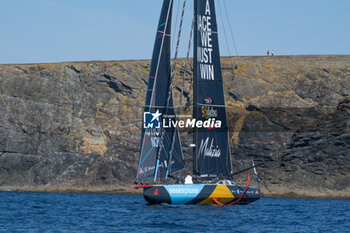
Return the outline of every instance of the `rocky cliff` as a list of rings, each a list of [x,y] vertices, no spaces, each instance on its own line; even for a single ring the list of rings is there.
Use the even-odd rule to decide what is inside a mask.
[[[136,173],[141,127],[141,119],[150,61],[145,61],[79,62],[50,64],[0,65],[0,190],[55,191],[131,192]],[[231,135],[231,149],[234,169],[238,170],[250,165],[251,159],[267,161],[264,165],[258,168],[261,180],[260,187],[265,195],[285,196],[336,197],[350,197],[350,56],[276,56],[274,57],[252,57],[226,58],[222,59],[227,110]],[[192,73],[188,71],[184,95],[184,106],[191,106],[192,96]],[[191,168],[191,156],[189,145],[191,136],[186,132],[181,132],[187,166]],[[182,77],[184,70],[184,60],[179,62],[175,86],[175,101],[178,100]],[[238,64],[238,69],[234,70],[232,63]],[[236,179],[244,181],[245,175]]]

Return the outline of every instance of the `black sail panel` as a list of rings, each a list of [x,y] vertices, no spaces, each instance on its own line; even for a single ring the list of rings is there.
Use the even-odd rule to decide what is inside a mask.
[[[194,173],[203,177],[211,177],[222,176],[227,177],[232,171],[231,165],[229,143],[224,94],[220,58],[215,7],[214,0],[195,0],[195,23],[194,46],[194,107],[193,114],[195,119],[200,120],[205,120],[212,119],[217,121],[221,121],[221,126],[216,128],[195,129],[194,136],[194,142],[196,146],[194,153],[194,166],[193,164]]]
[[[162,116],[164,113],[173,114],[173,105],[172,92],[168,102],[171,70],[171,53],[170,49],[171,45],[171,35],[172,4],[173,0],[164,0],[158,25],[157,30],[152,58],[150,72],[147,89],[143,119],[143,126],[141,138],[141,144],[137,176],[136,180],[140,182],[155,176],[156,169],[158,175],[165,176],[166,170],[170,163],[169,159],[173,135],[175,132],[176,136],[171,164],[171,171],[173,172],[183,168],[183,157],[180,145],[178,133],[176,129],[172,128],[164,130],[162,127]],[[159,164],[156,163],[159,156]]]

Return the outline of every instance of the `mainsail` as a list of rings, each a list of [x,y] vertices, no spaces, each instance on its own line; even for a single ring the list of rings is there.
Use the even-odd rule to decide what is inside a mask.
[[[140,151],[138,171],[136,180],[140,182],[150,178],[156,178],[158,175],[164,177],[166,174],[168,166],[171,164],[168,170],[172,172],[178,171],[184,167],[183,157],[180,144],[178,133],[175,128],[163,129],[161,123],[162,115],[166,113],[170,115],[174,114],[172,93],[171,89],[169,93],[171,72],[171,27],[173,0],[164,0],[158,25],[152,58],[145,103],[143,128],[141,138],[141,147]],[[169,161],[170,153],[172,146],[172,142],[174,142],[172,158],[172,161]],[[175,133],[175,140],[172,139]]]
[[[196,146],[194,152],[193,166],[194,174],[204,177],[214,177],[221,176],[226,177],[230,175],[232,170],[231,165],[229,141],[226,114],[221,67],[220,58],[214,0],[194,0],[195,21],[194,36],[194,88],[193,115],[196,120],[205,120],[214,118],[222,123],[220,128],[194,129],[194,142]]]

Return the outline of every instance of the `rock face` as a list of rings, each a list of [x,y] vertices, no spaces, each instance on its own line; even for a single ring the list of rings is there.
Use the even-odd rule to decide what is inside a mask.
[[[40,191],[55,191],[130,192],[136,175],[143,107],[150,61],[116,61],[114,62],[91,62],[21,65],[0,65],[0,189]],[[238,65],[238,70],[232,70],[232,58],[222,58],[227,111],[229,121],[231,140],[231,149],[234,169],[238,170],[249,166],[252,158],[266,162],[258,171],[262,182],[260,186],[265,195],[329,197],[350,197],[350,56],[276,56],[274,57],[244,57],[234,58],[233,62]],[[184,95],[184,106],[192,106],[192,72],[187,73]],[[189,145],[192,136],[185,132],[181,132],[185,158],[189,171],[191,167],[191,155]],[[184,69],[184,61],[179,61],[175,84],[175,101],[178,101]]]

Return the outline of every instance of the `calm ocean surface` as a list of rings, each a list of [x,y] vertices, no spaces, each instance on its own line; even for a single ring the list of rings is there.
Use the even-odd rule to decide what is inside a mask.
[[[263,198],[258,201],[247,206],[178,206],[160,205],[156,206],[146,205],[142,195],[107,194],[69,194],[0,192],[0,232],[141,232],[280,232],[350,232],[350,200],[318,199],[270,198]]]

